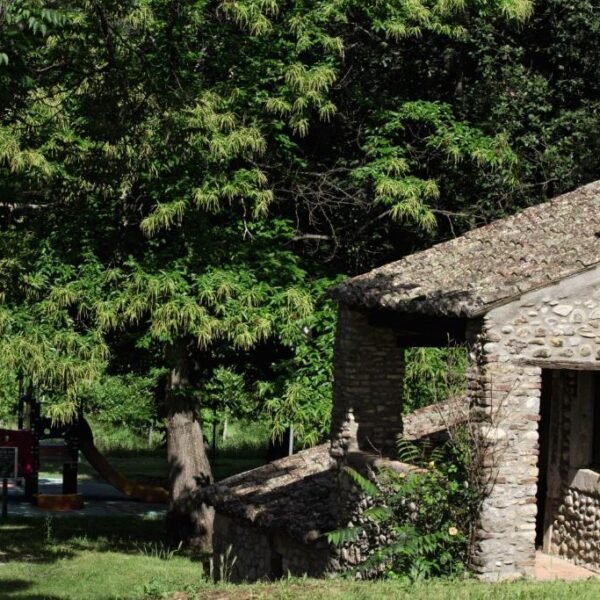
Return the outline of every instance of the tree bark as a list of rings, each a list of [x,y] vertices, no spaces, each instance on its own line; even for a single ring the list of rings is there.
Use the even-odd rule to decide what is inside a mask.
[[[214,509],[204,504],[198,504],[193,497],[196,490],[212,483],[213,479],[210,465],[205,449],[201,425],[198,415],[196,403],[189,393],[188,358],[184,345],[170,347],[167,357],[170,365],[170,372],[165,391],[165,396],[168,419],[167,428],[167,452],[169,465],[170,495],[169,511],[167,517],[167,531],[169,542],[176,545],[180,543],[205,551],[211,551]]]

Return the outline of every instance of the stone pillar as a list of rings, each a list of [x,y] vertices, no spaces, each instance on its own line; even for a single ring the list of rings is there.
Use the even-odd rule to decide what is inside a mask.
[[[348,451],[380,452],[387,455],[395,453],[397,436],[402,432],[402,393],[404,373],[404,350],[398,346],[396,335],[390,330],[371,326],[366,314],[342,305],[339,314],[334,363],[334,398],[332,418],[332,457],[341,458]]]
[[[538,441],[538,424],[540,412],[541,382],[541,367],[513,364],[500,352],[493,333],[484,327],[481,334],[476,337],[469,386],[471,405],[471,416],[478,434],[476,441],[484,456],[481,472],[482,482],[487,488],[487,496],[483,503],[476,531],[472,566],[482,579],[494,581],[533,574],[535,561],[535,544]]]

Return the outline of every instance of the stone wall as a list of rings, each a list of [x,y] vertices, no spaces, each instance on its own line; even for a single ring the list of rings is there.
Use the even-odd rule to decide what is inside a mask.
[[[473,366],[470,377],[470,394],[472,405],[472,418],[479,423],[479,443],[488,449],[483,477],[492,489],[482,508],[475,550],[474,567],[484,579],[501,579],[533,574],[537,508],[536,501],[538,478],[538,429],[543,369],[600,369],[600,270],[594,269],[555,285],[523,295],[519,300],[491,311],[486,315],[479,329],[472,332]],[[580,437],[579,433],[570,432],[570,437]]]
[[[404,373],[404,350],[399,347],[396,335],[388,329],[375,327],[369,324],[367,314],[342,305],[339,316],[334,363],[334,405],[332,415],[332,455],[338,459],[349,450],[362,450],[394,454],[397,436],[402,432],[402,392]]]
[[[579,490],[571,487],[566,489],[558,510],[553,526],[550,548],[549,553],[564,557],[580,565],[596,571],[600,571],[600,496],[597,491],[587,490]],[[597,475],[595,485],[597,486]]]
[[[472,320],[468,327],[467,340],[472,356],[469,383],[470,420],[477,432],[478,443],[483,455],[482,483],[487,487],[488,494],[483,504],[474,547],[473,566],[482,578],[492,580],[532,575],[535,561],[540,411],[543,370],[600,370],[600,268],[593,268],[556,284],[524,294],[518,300],[491,310],[483,318]],[[367,313],[342,306],[336,339],[334,405],[332,421],[332,455],[339,459],[356,450],[393,452],[395,439],[402,430],[401,413],[404,364],[403,353],[392,330],[371,326]],[[600,496],[600,478],[595,484],[599,491],[575,487],[573,456],[583,453],[580,444],[569,448],[570,466],[560,465],[554,478],[549,478],[550,516],[547,549],[590,566],[596,564],[596,546],[593,520]],[[566,439],[581,441],[586,435],[583,421],[592,422],[580,405],[577,418],[574,411],[563,411],[562,439],[551,443],[563,445]],[[575,532],[582,530],[583,539],[575,539]]]
[[[580,372],[556,371],[553,378],[552,417],[548,475],[548,496],[546,504],[546,532],[543,550],[563,557],[583,566],[600,571],[600,471],[590,468],[594,417],[594,407],[597,392],[595,388],[598,384],[592,373]]]
[[[273,580],[287,575],[319,577],[336,568],[330,546],[323,540],[304,544],[291,538],[284,533],[254,526],[246,521],[236,519],[217,513],[215,517],[215,529],[213,551],[213,565],[215,577],[220,578],[224,577],[233,582],[265,580]]]
[[[228,579],[235,582],[272,578],[272,554],[268,531],[245,525],[217,512],[215,515],[213,541],[213,565],[215,577],[219,579]]]
[[[600,367],[600,268],[596,268],[546,288],[523,295],[518,301],[490,311],[486,318],[489,341],[497,344],[495,351],[500,361],[525,362],[546,367],[550,364],[558,367],[583,369],[592,366]]]
[[[541,382],[541,368],[497,362],[488,354],[488,362],[480,367],[479,373],[471,372],[470,386],[474,402],[472,417],[478,425],[479,438],[477,442],[486,455],[481,474],[483,485],[487,487],[488,495],[483,504],[478,525],[472,565],[481,578],[489,580],[509,579],[523,575],[532,575],[535,562],[535,541],[538,441],[537,424],[538,420]]]

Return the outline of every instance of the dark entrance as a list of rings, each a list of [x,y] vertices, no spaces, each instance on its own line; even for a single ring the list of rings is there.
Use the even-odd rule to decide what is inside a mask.
[[[544,539],[545,527],[545,513],[548,488],[549,440],[550,436],[552,385],[553,375],[552,371],[544,369],[542,372],[542,386],[540,406],[540,419],[538,431],[539,432],[538,479],[536,501],[537,505],[536,526],[536,536],[535,543],[537,548],[542,548]]]

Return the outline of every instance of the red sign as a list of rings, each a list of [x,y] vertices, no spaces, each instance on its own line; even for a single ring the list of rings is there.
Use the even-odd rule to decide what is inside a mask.
[[[32,432],[28,431],[0,429],[0,447],[16,447],[18,450],[18,477],[23,477],[29,475],[33,472],[34,461],[33,450],[33,446],[34,440]]]

